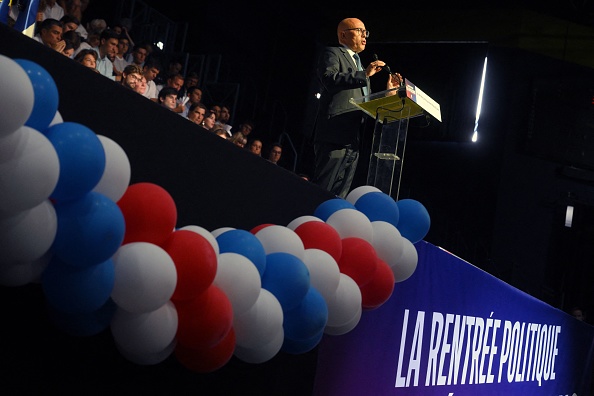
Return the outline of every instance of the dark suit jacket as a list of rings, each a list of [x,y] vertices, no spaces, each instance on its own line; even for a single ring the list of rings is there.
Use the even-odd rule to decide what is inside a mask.
[[[352,98],[361,98],[363,94],[363,87],[367,86],[369,93],[370,89],[369,80],[366,76],[365,71],[358,71],[353,59],[345,47],[326,47],[318,61],[317,75],[321,88],[321,95],[315,130],[315,143],[330,143],[340,145],[358,145],[359,136],[363,115],[359,108],[348,101]]]

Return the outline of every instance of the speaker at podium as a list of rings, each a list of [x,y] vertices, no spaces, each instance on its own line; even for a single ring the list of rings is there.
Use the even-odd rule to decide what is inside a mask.
[[[405,78],[403,86],[371,94],[357,99],[351,98],[350,101],[375,120],[367,179],[367,185],[375,186],[383,192],[398,200],[408,129],[409,119],[429,114],[441,123],[441,112],[439,104],[409,80]]]

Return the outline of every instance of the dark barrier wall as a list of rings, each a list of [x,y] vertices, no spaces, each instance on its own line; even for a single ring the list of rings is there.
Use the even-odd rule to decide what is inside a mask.
[[[59,92],[59,111],[65,121],[78,122],[117,142],[129,156],[132,172],[131,183],[150,182],[159,185],[170,193],[176,204],[178,215],[177,226],[198,225],[211,231],[222,226],[248,230],[263,223],[286,225],[296,217],[313,214],[316,207],[332,195],[292,173],[269,163],[200,128],[179,116],[83,67],[0,23],[0,54],[13,58],[29,59],[44,67],[55,79]],[[187,370],[172,357],[157,366],[139,366],[125,360],[117,351],[108,331],[93,337],[80,339],[68,336],[55,329],[47,319],[42,292],[37,284],[16,288],[0,287],[0,304],[2,331],[0,342],[2,373],[2,389],[9,394],[83,394],[121,394],[128,391],[143,395],[186,394],[231,395],[260,394],[264,395],[311,394],[317,352],[294,356],[281,353],[266,363],[254,365],[244,363],[234,358],[223,368],[211,374],[197,374]]]

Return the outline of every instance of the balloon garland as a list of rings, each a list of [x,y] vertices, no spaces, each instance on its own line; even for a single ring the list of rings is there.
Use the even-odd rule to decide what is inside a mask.
[[[53,323],[68,334],[90,337],[109,328],[117,349],[125,359],[140,365],[155,365],[173,355],[187,369],[204,374],[222,368],[233,356],[247,363],[257,364],[270,360],[280,352],[299,355],[315,348],[325,334],[334,336],[348,333],[357,326],[364,310],[376,309],[389,299],[396,284],[409,278],[415,271],[418,259],[414,244],[424,238],[430,227],[429,215],[423,205],[411,199],[396,201],[373,186],[356,187],[345,199],[335,198],[321,203],[312,214],[293,219],[288,225],[262,224],[248,231],[225,227],[210,232],[196,224],[174,229],[178,218],[175,203],[167,191],[152,183],[130,183],[131,167],[125,152],[117,143],[75,122],[64,122],[58,111],[58,91],[49,72],[34,62],[0,56],[0,83],[12,95],[0,97],[0,185],[0,242],[3,252],[0,262],[0,284],[13,287],[40,281]]]

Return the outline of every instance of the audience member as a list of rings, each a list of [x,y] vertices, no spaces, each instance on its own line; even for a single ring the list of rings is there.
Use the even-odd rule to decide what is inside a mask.
[[[166,80],[169,76],[179,74],[183,73],[182,72],[183,67],[180,61],[174,58],[175,59],[171,59],[167,65],[167,69],[165,73],[159,77],[156,81],[157,87],[158,85],[160,89],[161,88],[166,85]]]
[[[177,73],[169,76],[166,81],[166,85],[162,89],[166,87],[170,87],[175,89],[177,96],[179,91],[184,84],[184,77],[181,73]],[[182,113],[184,110],[184,105],[177,101],[176,108],[173,110],[177,113]]]
[[[211,105],[210,110],[211,111],[214,113],[217,120],[220,118],[221,106],[214,104],[215,105]]]
[[[99,73],[115,81],[116,79],[113,73],[113,64],[111,60],[115,55],[117,51],[118,41],[118,35],[113,30],[105,29],[101,34],[100,39],[100,43],[98,47],[93,48],[98,54],[97,69]]]
[[[65,0],[60,4],[64,10],[64,14],[72,16],[78,19],[80,23],[77,28],[76,31],[80,36],[83,40],[86,40],[88,36],[88,32],[82,23],[83,19],[83,12],[82,7],[81,0]]]
[[[98,73],[98,71],[96,68],[96,64],[98,57],[98,55],[96,51],[92,49],[84,49],[79,52],[75,56],[74,60],[80,63],[84,66],[89,68]]]
[[[62,34],[62,39],[65,43],[65,47],[62,51],[63,54],[69,56],[67,57],[73,58],[75,53],[79,48],[81,44],[80,40],[80,36],[74,30],[70,30]]]
[[[145,75],[141,75],[141,77],[137,84],[136,88],[135,89],[136,92],[144,96],[145,91],[146,93],[147,86],[147,82],[145,77],[143,76]]]
[[[176,107],[177,91],[174,87],[165,87],[158,93],[158,98],[159,104],[167,108],[172,111],[175,111]]]
[[[237,132],[233,134],[230,140],[232,143],[241,148],[244,148],[247,143],[247,140],[243,134],[239,132]]]
[[[188,90],[188,96],[189,100],[185,103],[184,107],[184,111],[180,114],[183,116],[187,117],[189,111],[191,106],[196,103],[200,103],[201,101],[202,95],[202,91],[196,86],[191,86]]]
[[[230,136],[233,135],[231,131],[232,127],[229,123],[230,117],[230,108],[224,105],[220,105],[220,112],[218,116],[217,117],[217,124],[224,128]]]
[[[61,39],[62,32],[63,30],[63,26],[61,22],[55,19],[51,18],[46,18],[39,26],[39,31],[33,38],[44,45],[53,49],[61,53],[64,47],[65,47],[65,43]]]
[[[122,85],[126,87],[136,91],[138,84],[142,77],[142,68],[134,64],[132,64],[125,67],[122,73],[122,77],[121,81]]]
[[[59,20],[65,15],[64,9],[58,4],[57,4],[56,0],[45,0],[42,2],[40,2],[40,5],[37,11],[43,13],[41,21],[49,18]]]
[[[130,43],[128,37],[125,35],[118,33],[119,36],[117,54],[116,52],[115,58],[113,62],[114,69],[113,71],[115,76],[121,76],[123,71],[125,67],[129,65],[125,58],[129,48]],[[113,31],[117,33],[116,29]]]
[[[133,50],[126,59],[129,65],[133,63],[143,67],[148,57],[152,51],[152,47],[150,44],[142,43],[135,46]]]
[[[278,143],[274,143],[271,147],[270,152],[269,150],[268,161],[269,161],[277,166],[282,154],[282,146]]]
[[[240,132],[247,138],[253,130],[254,126],[253,122],[248,120],[245,121],[239,125],[238,130]]]
[[[80,22],[75,16],[69,15],[65,15],[60,19],[60,23],[61,21],[63,25],[63,33],[70,31],[76,31],[76,30],[80,24]]]
[[[160,74],[161,70],[161,64],[158,58],[152,57],[146,61],[143,68],[143,74],[146,80],[147,87],[144,96],[156,102],[158,95],[158,90],[154,80]]]
[[[226,131],[222,128],[217,128],[212,132],[215,134],[226,140],[228,140],[228,135]]]
[[[208,130],[212,130],[215,125],[216,119],[216,115],[212,110],[208,110],[206,113],[202,122],[202,126],[206,129]]]
[[[586,316],[584,312],[580,307],[576,306],[570,310],[570,314],[578,320],[580,321],[584,321],[586,320]]]
[[[249,148],[249,151],[258,156],[261,156],[262,145],[262,141],[258,139],[254,139],[250,144],[248,150]]]
[[[129,43],[129,48],[127,53],[126,53],[124,58],[126,59],[129,54],[131,49],[134,48],[135,44],[130,35],[131,22],[130,25],[130,29],[128,26],[129,19],[125,18],[122,18],[119,23],[113,24],[115,25],[111,28],[122,37],[123,36],[127,38]]]
[[[193,103],[190,107],[189,111],[186,118],[191,121],[197,124],[202,125],[202,122],[206,113],[207,109],[205,105],[199,102],[195,103]]]
[[[190,88],[198,86],[199,82],[199,75],[195,72],[189,72],[185,77],[185,81],[184,85],[180,89],[178,95],[178,101],[185,105],[189,100]]]
[[[78,50],[75,51],[75,56],[83,49],[90,49],[98,47],[100,43],[100,37],[101,33],[98,31],[89,31],[86,39],[81,39],[81,43]]]

